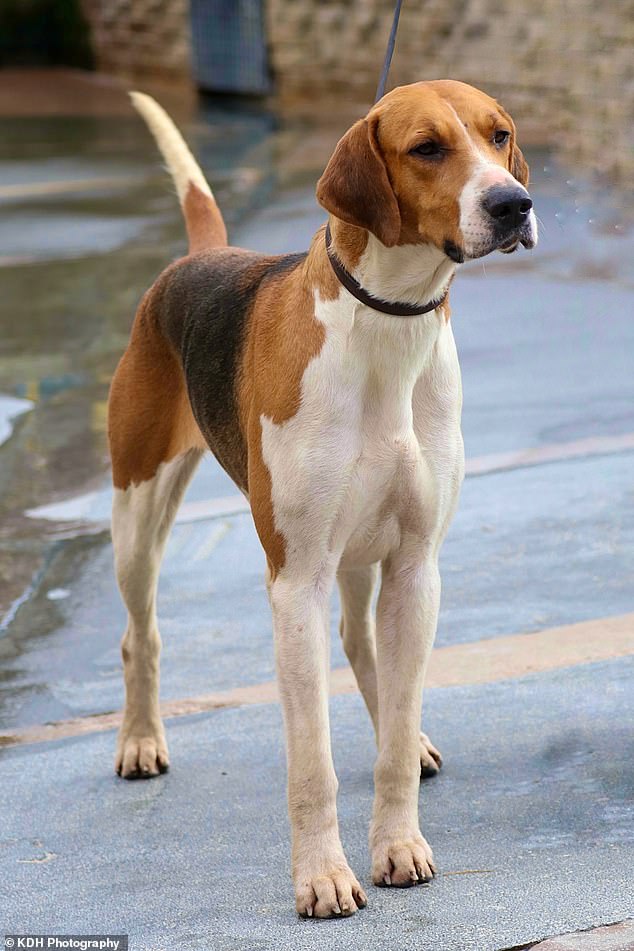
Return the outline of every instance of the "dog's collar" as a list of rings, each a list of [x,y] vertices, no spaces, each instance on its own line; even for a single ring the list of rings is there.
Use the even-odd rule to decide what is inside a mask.
[[[446,298],[447,292],[437,299],[431,301],[424,305],[413,305],[403,302],[392,302],[377,297],[366,291],[348,271],[337,257],[333,249],[329,223],[325,231],[325,239],[327,254],[332,268],[340,283],[359,301],[369,307],[382,313],[393,316],[406,317],[419,316],[430,312],[442,305]]]

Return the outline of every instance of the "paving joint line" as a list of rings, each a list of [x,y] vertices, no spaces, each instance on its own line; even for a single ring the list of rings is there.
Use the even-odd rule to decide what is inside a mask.
[[[634,655],[634,613],[595,619],[529,633],[522,633],[436,648],[432,653],[426,684],[427,689],[489,684],[535,674]],[[215,710],[279,702],[276,680],[178,700],[164,701],[161,705],[162,717],[170,719],[210,712]],[[47,742],[115,729],[121,724],[121,712],[97,714],[23,728],[0,733],[0,748]],[[345,666],[331,670],[330,696],[359,693],[351,667]]]

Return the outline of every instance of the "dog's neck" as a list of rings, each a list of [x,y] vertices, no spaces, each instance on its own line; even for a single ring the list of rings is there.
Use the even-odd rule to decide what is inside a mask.
[[[333,251],[344,266],[366,291],[373,296],[388,301],[422,306],[430,301],[442,298],[447,290],[457,267],[441,250],[430,244],[406,245],[386,247],[371,233],[331,216],[330,223]]]

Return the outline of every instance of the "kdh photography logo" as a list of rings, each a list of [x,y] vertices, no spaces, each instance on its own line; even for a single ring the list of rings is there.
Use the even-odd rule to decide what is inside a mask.
[[[128,951],[128,935],[69,935],[33,934],[19,935],[5,935],[4,946],[9,951],[18,951],[18,949],[50,949],[50,951]]]

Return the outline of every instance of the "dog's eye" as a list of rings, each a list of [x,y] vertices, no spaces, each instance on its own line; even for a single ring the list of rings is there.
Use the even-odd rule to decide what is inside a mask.
[[[494,134],[493,139],[494,143],[498,146],[502,146],[509,140],[510,136],[510,132],[506,130],[497,130]]]
[[[436,158],[441,156],[444,151],[438,142],[434,140],[426,140],[410,150],[410,154],[421,156],[427,158]]]

